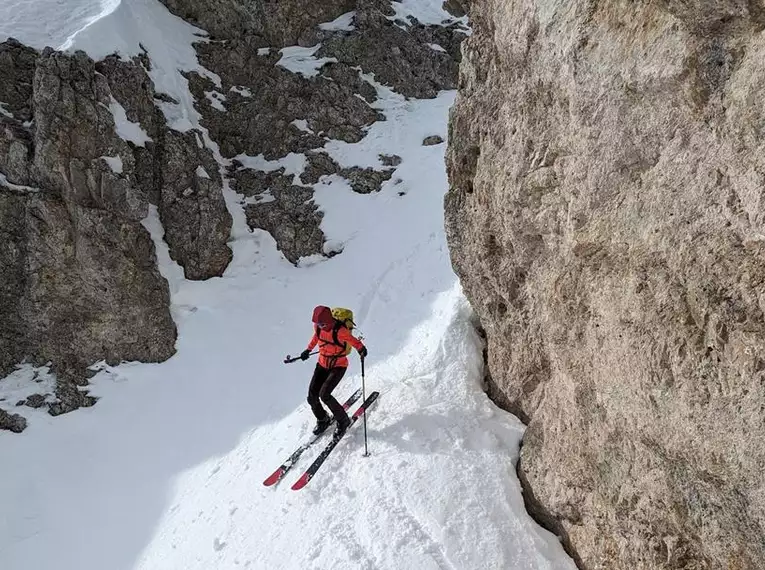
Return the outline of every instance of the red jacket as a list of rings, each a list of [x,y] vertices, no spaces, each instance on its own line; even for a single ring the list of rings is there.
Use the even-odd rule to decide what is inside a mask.
[[[349,343],[359,352],[364,346],[360,340],[354,337],[347,327],[340,325],[336,330],[336,336],[339,344],[335,344],[335,334],[332,328],[324,329],[317,327],[315,332],[307,348],[310,352],[319,343],[319,357],[318,364],[326,369],[337,367],[342,367],[347,368],[349,363],[347,357],[342,354],[345,350],[345,343]]]

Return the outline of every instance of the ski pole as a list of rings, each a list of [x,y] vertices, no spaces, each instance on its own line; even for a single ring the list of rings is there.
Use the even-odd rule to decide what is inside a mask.
[[[366,401],[365,386],[365,360],[362,356],[361,361],[362,383],[362,402]],[[363,413],[364,431],[365,457],[369,456],[367,440],[367,426],[366,409]]]
[[[285,365],[287,363],[292,363],[297,361],[302,360],[300,356],[292,357],[288,354],[285,358],[284,361]],[[314,355],[318,353],[318,351],[315,351],[310,353],[310,355]]]

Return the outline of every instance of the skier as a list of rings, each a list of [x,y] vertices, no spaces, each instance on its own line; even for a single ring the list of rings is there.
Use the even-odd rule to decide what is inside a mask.
[[[340,403],[332,396],[332,392],[342,379],[348,366],[348,360],[346,355],[350,353],[351,347],[355,348],[363,360],[367,355],[367,350],[363,343],[350,333],[348,322],[352,325],[352,319],[345,322],[334,317],[330,308],[325,306],[318,306],[314,309],[312,321],[315,325],[315,332],[307,348],[299,355],[303,361],[308,359],[313,348],[319,344],[319,359],[309,386],[307,400],[317,420],[313,433],[317,435],[325,431],[331,422],[330,417],[321,405],[321,401],[330,409],[337,423],[335,436],[339,437],[345,432],[350,424],[350,419]]]

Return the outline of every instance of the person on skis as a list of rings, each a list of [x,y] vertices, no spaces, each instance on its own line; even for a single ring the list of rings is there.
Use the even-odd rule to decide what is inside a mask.
[[[332,392],[337,386],[343,377],[349,364],[346,355],[350,350],[349,345],[356,349],[363,360],[367,355],[367,350],[363,343],[353,335],[345,324],[333,317],[331,309],[325,306],[318,306],[314,309],[312,320],[315,326],[314,334],[307,347],[300,356],[303,361],[307,360],[315,346],[319,344],[319,359],[310,382],[307,400],[317,420],[313,433],[317,435],[327,429],[331,422],[330,417],[322,406],[322,402],[328,407],[337,423],[335,435],[340,436],[345,432],[350,424],[350,419],[340,403],[332,396]]]

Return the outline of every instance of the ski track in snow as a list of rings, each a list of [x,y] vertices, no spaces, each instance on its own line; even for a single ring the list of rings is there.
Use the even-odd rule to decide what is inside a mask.
[[[443,195],[447,187],[443,145],[423,147],[426,135],[447,136],[446,123],[454,92],[423,101],[408,100],[377,84],[380,100],[374,105],[386,115],[359,143],[329,142],[325,149],[341,166],[381,167],[378,154],[399,154],[404,160],[378,193],[361,197],[339,176],[323,177],[313,199],[324,214],[321,226],[330,244],[344,249],[339,257],[308,259],[296,269],[282,257],[268,233],[246,229],[240,197],[224,185],[225,198],[235,220],[231,244],[235,257],[223,277],[201,282],[185,281],[181,268],[171,260],[155,207],[143,223],[156,242],[160,271],[170,284],[173,317],[179,328],[176,356],[161,364],[125,363],[116,367],[97,362],[91,393],[101,398],[98,405],[53,419],[41,411],[25,411],[31,425],[21,436],[0,432],[0,458],[13,468],[0,471],[0,567],[4,570],[56,569],[66,570],[389,569],[460,570],[465,569],[574,570],[556,538],[528,518],[514,469],[524,428],[516,418],[497,409],[482,392],[482,346],[450,262],[443,229]],[[151,75],[158,88],[181,102],[162,106],[170,125],[180,130],[199,128],[222,168],[228,164],[200,122],[181,69],[193,69],[218,79],[200,66],[190,45],[205,33],[170,15],[156,0],[71,0],[46,3],[59,21],[33,26],[25,3],[10,1],[17,13],[4,20],[5,8],[0,5],[0,32],[33,44],[85,49],[97,59],[115,50],[129,58],[145,47],[153,63]],[[304,399],[313,364],[282,365],[283,355],[300,353],[312,333],[310,311],[317,303],[352,307],[369,349],[365,389],[382,393],[368,415],[370,457],[363,457],[363,420],[356,423],[305,489],[293,493],[289,488],[324,445],[314,445],[275,489],[261,483],[309,434],[314,420]],[[398,17],[414,15],[424,22],[453,21],[437,0],[395,2]],[[302,154],[269,163],[260,157],[240,157],[246,166],[268,170],[285,164],[297,178],[306,163]],[[308,50],[287,48],[282,63],[310,76],[317,67]],[[362,383],[357,356],[335,395],[342,400]],[[14,395],[25,394],[24,378],[48,382],[45,372],[23,367],[14,376]],[[352,25],[347,14],[323,27],[345,29]]]

